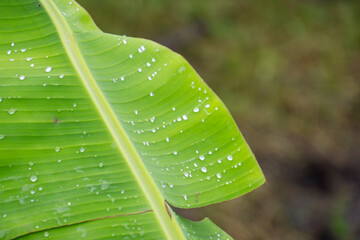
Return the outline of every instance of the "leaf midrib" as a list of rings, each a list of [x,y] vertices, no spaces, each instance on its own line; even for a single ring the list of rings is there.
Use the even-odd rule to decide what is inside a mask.
[[[168,214],[165,207],[165,201],[142,161],[131,141],[126,133],[96,82],[81,53],[74,36],[66,20],[52,0],[39,0],[49,16],[56,29],[65,50],[74,68],[78,74],[104,122],[114,139],[119,149],[122,153],[140,187],[145,195],[157,218],[164,232],[169,239],[185,239],[185,238],[179,226],[174,218],[171,219]]]

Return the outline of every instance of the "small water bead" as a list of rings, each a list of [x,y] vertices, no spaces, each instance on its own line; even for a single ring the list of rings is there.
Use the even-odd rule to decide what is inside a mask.
[[[36,191],[32,190],[31,189],[30,194],[34,195],[32,194],[35,194],[35,192]]]
[[[135,110],[134,112],[137,116],[138,114],[138,110]]]
[[[69,202],[66,204],[70,206],[71,204],[71,202]]]
[[[55,150],[55,152],[59,152],[60,151],[60,147],[56,147]]]
[[[169,137],[166,137],[166,141],[169,142]]]
[[[50,72],[52,69],[53,68],[49,66],[45,68],[45,72]]]
[[[187,177],[189,176],[189,173],[188,172],[184,172],[184,176]]]
[[[5,137],[5,135],[0,135],[0,140],[4,139]]]
[[[16,112],[16,109],[9,109],[8,112],[11,116],[12,115]]]
[[[20,80],[24,80],[25,78],[24,74],[23,76],[22,74],[19,78]]]
[[[216,176],[218,176],[216,177],[220,179],[222,177],[221,174],[222,173],[217,173]]]
[[[178,154],[177,151],[174,151],[173,154],[176,155]]]
[[[126,79],[122,76],[121,78],[120,76],[120,80],[123,81]]]
[[[156,61],[155,58],[152,58],[152,62],[155,62]]]
[[[44,232],[44,237],[48,237],[49,235],[49,233],[48,232]]]
[[[85,147],[82,146],[80,149],[80,152],[83,152],[81,153],[85,152]]]
[[[223,161],[220,159],[218,159],[217,162],[220,163]]]
[[[32,182],[36,182],[38,179],[39,178],[35,175],[31,175],[33,176],[30,176],[30,181]]]
[[[153,97],[154,95],[154,93],[152,92],[150,92],[150,96]]]
[[[25,49],[21,49],[21,52],[25,52],[27,50]]]
[[[126,44],[127,44],[127,40],[125,39],[123,39],[123,43]]]
[[[199,113],[199,108],[197,107],[196,106],[193,110],[193,112],[197,113],[198,111]]]
[[[152,80],[152,77],[150,76],[148,76],[148,80]]]
[[[138,52],[141,53],[145,51],[145,47],[144,46],[140,46],[142,47],[138,48]]]
[[[11,50],[7,51],[7,54],[10,55],[11,54]]]
[[[205,160],[205,156],[204,155],[200,155],[199,158],[202,162],[203,161]]]
[[[184,196],[185,201],[186,200],[188,200],[188,197],[186,193]]]
[[[32,59],[32,57],[28,57],[27,56],[26,61],[31,61]]]
[[[12,48],[15,44],[13,41],[11,44]]]
[[[100,169],[101,168],[104,166],[103,162],[100,162],[99,165]]]
[[[174,107],[171,109],[174,111],[177,109]]]
[[[131,54],[128,56],[131,58],[133,58],[133,55]]]
[[[145,64],[148,66],[149,68],[151,65],[149,62]]]
[[[184,120],[188,120],[188,116],[187,115],[183,115],[182,117]]]
[[[206,167],[202,167],[201,170],[202,172],[206,173],[207,172],[207,168]]]
[[[30,67],[34,67],[35,66],[33,62],[32,64],[31,62]]]
[[[227,158],[230,162],[231,161],[233,160],[233,156],[232,155],[228,155]]]

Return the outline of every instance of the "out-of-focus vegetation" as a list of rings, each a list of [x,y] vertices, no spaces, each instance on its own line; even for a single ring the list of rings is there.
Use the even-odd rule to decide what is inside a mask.
[[[360,1],[312,0],[305,1],[295,0],[252,1],[248,0],[183,0],[179,1],[159,0],[78,0],[88,10],[100,28],[107,32],[151,39],[166,45],[184,56],[222,99],[229,108],[254,152],[267,177],[267,184],[252,193],[235,200],[201,209],[182,212],[186,216],[197,219],[207,215],[236,239],[254,240],[259,239],[360,239],[360,143],[359,139],[360,127]]]

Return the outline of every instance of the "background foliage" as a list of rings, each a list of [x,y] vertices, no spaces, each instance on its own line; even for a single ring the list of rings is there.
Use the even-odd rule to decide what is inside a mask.
[[[295,1],[275,0],[271,1],[229,0],[183,0],[179,1],[157,0],[78,0],[88,10],[100,28],[107,32],[151,39],[163,44],[183,55],[228,106],[257,157],[267,179],[267,184],[244,197],[217,205],[190,211],[178,211],[194,220],[207,215],[236,239],[359,239],[360,235],[360,176],[359,124],[360,116],[360,86],[360,1],[320,0]]]

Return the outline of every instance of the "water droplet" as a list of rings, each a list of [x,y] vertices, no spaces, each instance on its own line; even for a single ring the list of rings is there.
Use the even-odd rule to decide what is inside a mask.
[[[8,50],[7,53],[9,56],[11,54],[11,50]]]
[[[44,237],[48,237],[49,235],[49,233],[48,232],[44,232]]]
[[[11,44],[12,48],[15,44],[13,41]]]
[[[100,169],[101,168],[104,166],[103,162],[100,162],[99,165]]]
[[[34,195],[32,194],[35,194],[35,192],[36,191],[32,190],[31,189],[30,194]]]
[[[137,116],[138,114],[138,110],[135,110],[134,112]]]
[[[32,182],[36,182],[38,179],[39,178],[35,175],[31,175],[33,176],[30,176],[30,181]]]
[[[16,109],[9,109],[8,112],[11,116],[12,115],[16,112]]]
[[[233,156],[232,155],[228,155],[227,158],[230,162],[231,161],[233,160]]]
[[[153,92],[150,92],[150,95],[151,97],[155,95],[154,94]]]
[[[197,107],[196,107],[192,110],[195,112],[199,112],[199,108]]]
[[[0,140],[5,138],[5,135],[0,135]]]
[[[201,170],[202,172],[206,173],[207,172],[207,168],[206,167],[202,167]]]
[[[85,147],[82,146],[80,149],[80,152],[85,152]]]
[[[173,154],[176,155],[178,154],[177,151],[174,151]]]
[[[25,49],[21,49],[21,52],[25,52],[27,50]]]
[[[66,204],[70,206],[71,204],[71,202],[69,202]]]
[[[61,151],[60,150],[60,147],[56,147],[55,150],[57,152]]]
[[[50,72],[52,69],[53,68],[49,66],[45,68],[45,72]]]
[[[188,200],[188,197],[186,193],[184,196],[185,201],[186,200]]]
[[[181,66],[178,70],[178,74],[179,72],[180,74],[184,72],[186,69],[186,67],[185,66]],[[165,66],[166,66],[166,65],[165,64]]]
[[[131,58],[133,58],[133,55],[131,54],[128,56]]]
[[[200,155],[199,158],[202,162],[203,161],[205,160],[205,156],[204,155]]]
[[[205,108],[209,108],[210,106],[210,104],[206,104],[205,107]]]
[[[32,57],[27,57],[26,59],[27,61],[31,61],[32,59]]]
[[[166,141],[169,142],[169,137],[166,137]]]
[[[189,173],[188,172],[184,172],[184,176],[187,177],[189,176]]]
[[[221,173],[217,173],[216,175],[218,179],[219,178],[220,180],[221,176]]]

